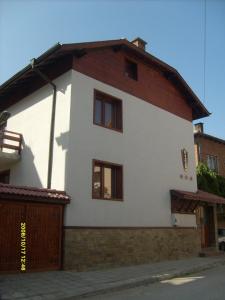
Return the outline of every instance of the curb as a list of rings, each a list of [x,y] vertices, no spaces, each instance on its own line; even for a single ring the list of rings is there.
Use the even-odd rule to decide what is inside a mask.
[[[221,260],[216,262],[210,263],[200,266],[192,267],[188,269],[185,270],[172,272],[171,274],[160,275],[154,277],[154,275],[150,277],[146,276],[138,279],[132,279],[123,281],[119,284],[108,284],[107,287],[103,287],[96,290],[91,291],[79,294],[79,295],[70,296],[69,298],[65,298],[62,300],[73,300],[91,297],[92,296],[103,295],[111,292],[115,292],[133,288],[146,285],[151,284],[165,280],[167,280],[182,276],[186,276],[187,275],[196,273],[214,268],[218,266],[225,265],[225,260]]]

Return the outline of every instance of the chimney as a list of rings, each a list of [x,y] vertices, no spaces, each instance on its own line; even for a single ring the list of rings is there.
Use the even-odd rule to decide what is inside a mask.
[[[203,127],[204,124],[200,122],[201,123],[194,124],[194,133],[204,133],[204,125]]]
[[[146,51],[145,50],[145,46],[147,45],[147,42],[146,42],[142,39],[138,37],[132,41],[130,42],[132,43],[136,46],[142,50]]]

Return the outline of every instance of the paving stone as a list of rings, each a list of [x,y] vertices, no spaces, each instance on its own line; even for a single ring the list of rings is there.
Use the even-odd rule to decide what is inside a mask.
[[[34,296],[26,299],[33,300],[44,300],[44,296],[36,295],[38,296]]]
[[[0,299],[3,300],[9,300],[10,299],[11,300],[12,298],[12,294],[5,294],[3,295],[2,295]]]
[[[55,300],[56,298],[57,297],[53,294],[46,294],[45,296],[44,294],[44,299],[47,300]]]
[[[21,292],[15,292],[11,294],[13,299],[14,297],[15,299],[25,297],[25,294]]]
[[[195,258],[178,261],[173,261],[119,268],[115,268],[110,270],[98,271],[92,271],[80,273],[69,271],[25,274],[29,276],[19,276],[19,274],[13,274],[5,276],[0,275],[0,289],[2,297],[1,300],[41,300],[71,298],[94,292],[100,293],[108,290],[125,288],[153,282],[162,279],[173,276],[179,276],[189,272],[197,271],[215,266],[221,264],[225,264],[225,256],[221,257],[201,258]]]

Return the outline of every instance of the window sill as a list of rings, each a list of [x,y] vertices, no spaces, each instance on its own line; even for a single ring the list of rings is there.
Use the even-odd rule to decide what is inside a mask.
[[[119,202],[125,201],[121,198],[113,198],[109,199],[105,198],[100,198],[92,197],[92,200],[98,200],[113,201],[118,201],[116,202],[120,201]]]
[[[93,123],[94,125],[104,128],[114,131],[121,133],[123,133],[123,130],[121,129],[112,128],[102,125],[95,123]]]
[[[125,76],[126,78],[131,80],[135,82],[139,82],[137,81],[139,80],[132,77],[128,76],[130,75],[125,74]]]

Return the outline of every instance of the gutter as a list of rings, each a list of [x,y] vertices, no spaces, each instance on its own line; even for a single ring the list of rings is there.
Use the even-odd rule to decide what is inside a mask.
[[[54,141],[55,119],[56,107],[56,97],[57,89],[55,84],[43,73],[39,70],[37,65],[35,65],[36,61],[35,59],[32,59],[30,65],[33,71],[41,77],[44,81],[52,86],[53,90],[53,98],[52,103],[51,120],[50,131],[49,148],[48,163],[47,182],[47,188],[51,190],[52,172],[53,159]]]
[[[31,64],[29,64],[20,71],[6,81],[1,85],[0,84],[0,89],[6,88],[7,87],[11,84],[17,79],[18,79],[23,75],[25,74],[32,69]],[[35,61],[36,63],[40,63],[41,62],[49,56],[51,55],[62,47],[62,46],[59,42],[39,56]]]

